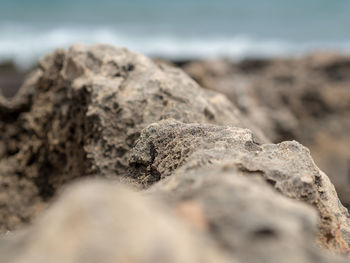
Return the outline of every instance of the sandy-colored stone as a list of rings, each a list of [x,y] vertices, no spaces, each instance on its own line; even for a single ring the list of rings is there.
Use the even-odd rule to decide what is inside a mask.
[[[212,242],[199,233],[192,230],[169,210],[155,201],[131,190],[124,186],[109,182],[93,181],[78,184],[65,191],[60,199],[56,202],[37,220],[33,226],[20,233],[10,234],[0,239],[0,262],[15,263],[44,263],[48,262],[57,263],[113,263],[117,262],[144,263],[168,262],[173,263],[222,263],[235,262],[233,257],[228,261]]]
[[[320,218],[320,229],[319,242],[325,247],[342,253],[349,251],[350,235],[349,215],[347,209],[343,207],[338,198],[335,190],[329,179],[314,163],[307,148],[294,141],[277,144],[259,144],[255,142],[252,134],[249,130],[230,126],[221,126],[194,124],[185,124],[171,120],[167,120],[151,125],[142,131],[139,141],[133,149],[130,161],[131,167],[130,173],[133,177],[146,183],[153,182],[171,175],[176,171],[186,172],[203,167],[209,167],[215,164],[222,164],[228,162],[242,172],[245,176],[257,175],[261,176],[285,196],[306,202],[317,208]]]
[[[208,224],[207,232],[223,249],[242,262],[291,262],[343,262],[343,259],[328,255],[323,251],[316,249],[314,241],[316,236],[318,218],[316,210],[310,206],[282,196],[272,188],[258,175],[247,176],[245,172],[233,165],[227,164],[192,170],[178,170],[173,175],[154,185],[148,190],[149,194],[167,202],[174,207],[183,206],[184,202],[201,208],[201,216]],[[185,219],[193,223],[193,218],[185,215]]]
[[[182,71],[161,63],[155,63],[141,55],[107,45],[74,46],[67,50],[58,50],[40,61],[38,69],[33,72],[13,99],[0,98],[0,233],[12,232],[0,238],[0,262],[66,262],[71,263],[92,262],[232,262],[344,262],[339,257],[326,254],[324,248],[334,253],[348,253],[350,241],[349,213],[340,202],[330,180],[314,163],[307,148],[294,141],[271,144],[259,128],[264,130],[270,138],[297,134],[299,125],[295,112],[264,108],[265,100],[275,100],[279,93],[269,92],[262,100],[262,104],[254,102],[256,89],[244,89],[244,84],[237,89],[239,110],[225,97],[215,92],[202,89]],[[345,78],[344,65],[332,64],[328,58],[312,66],[315,71],[327,69],[330,78]],[[81,183],[64,192],[57,202],[50,203],[55,194],[66,184],[86,176],[105,178],[106,182]],[[308,94],[304,101],[310,115],[327,111]],[[269,66],[262,61],[242,62],[239,70],[252,72]],[[214,77],[231,72],[226,63],[211,63]],[[49,203],[51,207],[21,233],[11,231],[32,221]],[[319,141],[332,140],[321,128],[315,139]],[[289,83],[290,79],[282,74],[276,78],[283,83]],[[120,185],[120,181],[135,186],[135,191]],[[344,109],[348,106],[345,100],[338,105]],[[250,83],[243,78],[232,83]],[[329,93],[326,98],[334,103],[334,97]],[[281,62],[278,72],[285,71]]]
[[[148,58],[121,48],[105,45],[95,46],[74,46],[67,50],[58,50],[41,60],[37,69],[29,76],[16,96],[9,100],[0,96],[0,159],[8,165],[13,165],[9,175],[0,165],[0,175],[26,180],[36,188],[35,195],[44,202],[50,199],[62,185],[83,176],[92,176],[113,178],[119,176],[123,181],[128,180],[121,176],[125,175],[128,168],[129,151],[133,146],[143,128],[154,122],[171,117],[186,123],[194,122],[220,124],[230,124],[242,127],[253,127],[223,95],[202,89],[182,71],[173,67],[156,65]],[[0,219],[1,229],[13,230],[15,224]],[[7,210],[6,214],[14,216],[19,222],[29,221],[19,213],[14,214],[12,210]],[[255,128],[257,137],[264,141],[264,135]],[[3,199],[6,206],[12,201]],[[24,201],[24,209],[30,209]]]
[[[235,63],[225,60],[215,60],[188,62],[180,66],[203,87],[223,93],[241,110],[243,114],[258,126],[273,142],[278,143],[285,140],[296,140],[309,148],[316,163],[329,176],[336,187],[341,199],[346,206],[350,207],[350,151],[350,65],[350,59],[348,55],[325,52],[319,52],[311,55],[296,58],[264,59],[249,59]]]

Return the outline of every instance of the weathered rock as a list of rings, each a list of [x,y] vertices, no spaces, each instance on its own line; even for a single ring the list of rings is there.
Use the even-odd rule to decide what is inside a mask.
[[[1,160],[0,165],[2,168],[0,172],[0,233],[5,233],[10,230],[22,227],[30,222],[45,206],[40,197],[39,196],[39,191],[36,185],[30,180],[26,178],[21,178],[13,173],[13,167],[5,160]]]
[[[11,99],[7,99],[0,95],[0,159],[4,158],[11,156],[15,154],[20,150],[21,146],[20,142],[28,140],[28,136],[23,126],[22,120],[20,117],[22,113],[26,112],[30,109],[34,95],[36,90],[35,88],[38,78],[40,74],[39,71],[33,71],[27,78],[23,84],[22,87],[15,97]]]
[[[19,142],[28,141],[28,135],[22,124],[20,116],[22,113],[27,112],[30,108],[35,91],[35,85],[40,72],[34,70],[27,78],[23,84],[21,89],[14,98],[10,100],[6,99],[0,95],[0,234],[5,233],[10,230],[16,229],[30,223],[33,218],[45,207],[45,204],[40,196],[40,190],[31,178],[24,177],[17,171],[18,167],[18,161],[14,158],[10,158],[21,150],[24,145]],[[11,93],[8,90],[7,94]]]
[[[40,179],[44,170],[49,188],[56,188],[69,178],[83,174],[101,173],[107,175],[123,174],[127,165],[125,161],[128,151],[138,137],[141,129],[153,122],[171,117],[186,122],[203,122],[244,126],[237,110],[222,96],[215,93],[204,91],[189,78],[179,70],[168,67],[160,68],[145,57],[122,49],[102,45],[93,47],[74,46],[67,52],[60,50],[40,61],[41,76],[37,80],[35,97],[29,111],[20,116],[32,142],[20,142],[25,149],[17,155],[24,173],[31,172],[26,176]]]
[[[62,198],[55,203],[37,220],[33,226],[21,233],[12,234],[0,239],[0,262],[23,263],[44,263],[48,262],[57,263],[92,263],[103,262],[108,263],[121,262],[140,263],[163,262],[181,263],[186,262],[228,262],[218,248],[203,235],[190,229],[185,223],[169,210],[149,198],[143,197],[140,193],[136,193],[121,185],[117,185],[112,183],[95,181],[81,183],[64,192]],[[230,262],[235,262],[232,257]]]
[[[228,252],[230,261],[257,262],[343,262],[315,248],[315,235],[319,246],[334,252],[349,253],[350,229],[347,210],[340,203],[333,186],[326,175],[316,167],[307,149],[296,142],[285,142],[278,144],[266,144],[269,140],[223,96],[217,93],[203,90],[182,71],[150,60],[127,50],[104,45],[94,47],[74,46],[69,51],[59,50],[45,58],[13,99],[0,98],[0,204],[2,209],[0,217],[0,231],[12,230],[32,220],[45,206],[63,185],[83,176],[115,178],[107,183],[85,183],[68,191],[31,227],[21,233],[10,234],[0,240],[0,262],[144,262],[226,262]],[[254,109],[255,115],[247,115],[258,127],[267,121],[263,128],[266,132],[272,117],[261,107],[262,111]],[[281,129],[294,132],[293,115],[280,111],[269,110],[284,125]],[[133,192],[111,182],[118,181],[148,187],[161,179],[164,180],[142,194]],[[252,105],[246,93],[244,106]],[[276,128],[271,128],[271,135],[276,135]],[[223,65],[216,65],[221,72]]]
[[[36,187],[40,197],[45,201],[51,197],[57,189],[67,182],[82,176],[112,177],[125,175],[127,168],[129,151],[143,128],[151,123],[171,117],[186,123],[191,122],[225,124],[254,128],[241,116],[238,110],[223,96],[217,93],[203,90],[181,70],[166,66],[159,66],[146,57],[121,49],[106,45],[92,46],[73,46],[69,51],[59,50],[40,61],[39,67],[26,81],[16,97],[10,100],[0,97],[0,157],[13,167],[12,174],[6,174],[0,165],[0,176],[13,176],[28,181]],[[258,138],[265,140],[261,132],[255,129]],[[7,222],[0,221],[1,226]],[[7,226],[10,230],[14,227]]]
[[[222,60],[218,61],[189,62],[182,65],[183,69],[191,76],[198,81],[201,86],[223,93],[241,109],[242,113],[264,131],[266,135],[275,143],[285,140],[295,139],[309,148],[314,159],[321,169],[325,171],[335,185],[343,202],[350,208],[349,182],[350,174],[350,138],[349,134],[350,126],[350,56],[327,53],[323,52],[300,58],[288,59],[257,60],[251,59],[236,63]]]
[[[139,180],[152,182],[173,174],[176,170],[185,173],[189,171],[203,167],[209,167],[215,164],[221,164],[228,161],[246,176],[259,175],[272,185],[285,196],[306,202],[317,208],[320,218],[320,230],[319,241],[323,246],[336,251],[345,252],[349,251],[350,235],[349,215],[347,209],[343,207],[338,198],[335,190],[329,179],[314,163],[307,149],[295,141],[276,144],[266,144],[260,145],[255,142],[252,134],[249,130],[230,126],[220,126],[193,124],[184,124],[175,121],[167,120],[151,125],[143,130],[139,140],[132,150],[130,161],[132,175]]]
[[[152,186],[148,191],[152,195],[167,202],[194,226],[205,231],[224,249],[233,256],[243,262],[344,262],[339,258],[328,255],[316,248],[314,243],[317,226],[317,213],[312,207],[282,196],[275,191],[257,175],[246,176],[245,172],[239,169],[232,163],[209,168],[186,171],[182,170],[177,172],[172,176]]]

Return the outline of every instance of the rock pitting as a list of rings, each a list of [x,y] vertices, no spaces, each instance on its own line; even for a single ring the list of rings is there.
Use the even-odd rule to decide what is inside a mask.
[[[166,120],[156,124],[151,125],[143,131],[138,142],[132,150],[130,165],[136,167],[136,171],[131,173],[142,180],[148,177],[168,176],[178,170],[184,173],[201,168],[228,162],[246,176],[255,175],[260,175],[279,192],[288,197],[306,202],[316,207],[320,215],[320,241],[324,246],[343,251],[347,251],[350,234],[348,210],[341,205],[334,188],[326,175],[317,168],[312,159],[308,150],[297,142],[285,142],[278,144],[267,144],[259,145],[254,140],[253,134],[249,130],[235,127],[197,124],[183,124],[178,122]]]
[[[245,116],[225,97],[216,92],[204,90],[179,69],[156,63],[141,55],[106,45],[91,46],[73,46],[68,51],[59,50],[41,60],[38,68],[29,76],[16,96],[10,100],[0,97],[0,206],[0,234],[22,228],[22,232],[15,231],[0,238],[0,262],[46,262],[53,258],[58,262],[185,262],[342,262],[341,258],[326,252],[345,254],[349,253],[350,233],[348,212],[341,204],[329,179],[314,163],[307,149],[295,141],[271,144],[258,126]],[[55,197],[64,186],[82,177],[103,178],[104,182],[78,183],[67,191],[63,191],[57,201]],[[49,203],[50,209],[37,216]]]
[[[343,54],[335,54],[323,51],[301,57],[290,58],[248,59],[238,62],[233,62],[226,60],[184,62],[181,67],[203,87],[223,93],[240,109],[242,113],[262,129],[266,136],[276,143],[286,140],[296,140],[309,148],[314,159],[322,170],[330,177],[336,188],[342,201],[346,206],[350,207],[350,180],[350,139],[349,135],[350,125],[350,56]]]

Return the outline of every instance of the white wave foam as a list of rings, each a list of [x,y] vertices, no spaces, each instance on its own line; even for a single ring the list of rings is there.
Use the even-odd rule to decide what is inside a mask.
[[[67,47],[74,43],[82,43],[86,44],[105,43],[128,47],[131,50],[155,57],[161,57],[171,59],[197,59],[202,58],[225,57],[235,60],[247,57],[269,57],[297,55],[312,51],[316,49],[330,49],[350,53],[350,41],[341,43],[317,42],[294,43],[278,40],[266,40],[244,36],[224,37],[182,37],[166,34],[157,34],[151,35],[120,32],[107,27],[90,29],[84,28],[59,28],[43,30],[37,30],[30,28],[7,25],[0,27],[0,62],[10,60],[17,64],[20,68],[27,68],[31,66],[43,55],[59,47]]]

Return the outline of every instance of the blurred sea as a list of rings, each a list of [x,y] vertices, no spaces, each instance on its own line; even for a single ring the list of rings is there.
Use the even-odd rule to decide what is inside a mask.
[[[109,43],[119,46],[125,46],[133,50],[152,56],[179,60],[184,59],[222,57],[237,59],[245,57],[264,57],[297,55],[320,49],[329,49],[350,53],[350,0],[271,0],[267,1],[255,0],[179,0],[175,1],[165,0],[46,0],[0,0],[0,61],[11,60],[22,67],[28,67],[42,55],[58,47],[66,47],[73,43]]]

